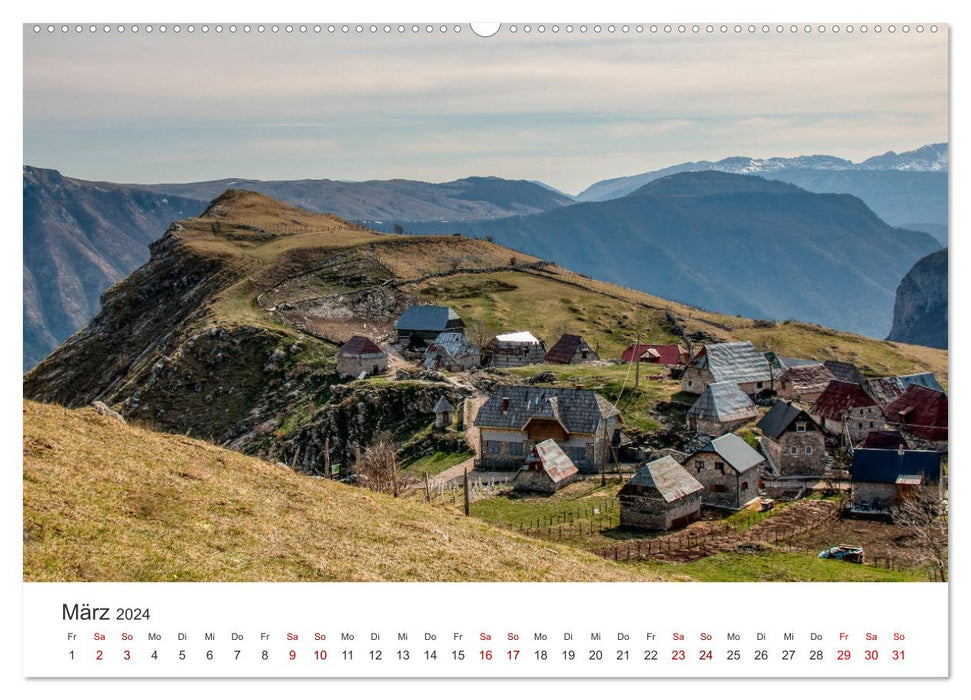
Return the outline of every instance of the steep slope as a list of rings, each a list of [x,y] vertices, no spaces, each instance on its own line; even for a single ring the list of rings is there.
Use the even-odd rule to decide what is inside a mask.
[[[566,329],[583,335],[605,357],[616,357],[637,334],[656,343],[746,339],[785,355],[850,361],[872,375],[934,371],[946,383],[947,355],[942,351],[875,340],[800,323],[769,324],[706,312],[595,280],[483,240],[458,237],[380,235],[338,218],[304,211],[256,193],[230,191],[215,199],[200,217],[176,222],[152,248],[152,260],[105,293],[103,309],[90,323],[23,377],[24,397],[78,408],[100,399],[123,413],[127,419],[160,431],[206,438],[251,454],[266,455],[308,472],[320,471],[328,449],[332,463],[351,464],[357,447],[369,445],[378,431],[388,431],[402,443],[421,440],[433,421],[432,408],[443,394],[456,407],[474,391],[468,383],[501,381],[486,371],[459,383],[440,375],[350,381],[335,374],[336,345],[359,333],[384,343],[400,310],[417,301],[451,304],[465,320],[471,336],[481,339],[504,330],[528,328],[552,345]],[[655,403],[677,389],[659,381],[623,395],[647,426]],[[582,380],[614,397],[613,377],[593,373]]]
[[[946,248],[920,259],[903,279],[897,289],[893,323],[888,339],[901,342],[946,349],[948,345],[948,252]]]
[[[401,499],[295,473],[281,465],[265,462],[186,437],[153,433],[97,414],[93,409],[72,410],[24,401],[23,467],[24,579],[30,581],[602,581],[655,579],[643,568],[622,567],[585,552],[511,533],[461,515],[456,509]]]
[[[792,318],[883,338],[891,325],[894,288],[913,263],[939,246],[928,234],[888,227],[855,196],[813,194],[788,184],[750,176],[704,171],[681,173],[653,181],[628,196],[604,202],[578,204],[542,214],[485,222],[450,225],[413,225],[426,233],[458,230],[470,235],[485,237],[547,259],[584,274],[717,311],[771,319]]]
[[[23,174],[23,215],[24,369],[31,367],[91,318],[98,308],[100,295],[103,290],[148,260],[148,246],[171,221],[195,214],[202,210],[204,203],[193,199],[135,190],[108,183],[91,183],[63,177],[56,171],[25,167]]]
[[[815,193],[845,193],[858,197],[881,218],[892,225],[904,226],[914,221],[946,226],[948,209],[948,149],[946,143],[930,145],[899,154],[892,151],[858,163],[826,155],[760,159],[733,157],[714,162],[706,161],[690,162],[636,175],[610,179],[593,184],[577,196],[578,201],[604,201],[626,196],[649,182],[675,173],[709,170],[739,174],[757,174],[767,179],[785,181]]]
[[[171,221],[198,214],[208,202],[232,186],[261,192],[313,211],[333,213],[346,219],[378,221],[385,219],[469,220],[541,212],[571,203],[572,199],[539,183],[488,177],[475,177],[439,184],[404,180],[349,182],[326,180],[279,181],[230,180],[172,185],[126,185],[87,181],[65,177],[58,172],[25,166],[23,176],[24,198],[24,370],[29,369],[94,315],[102,292],[149,259],[149,245]]]

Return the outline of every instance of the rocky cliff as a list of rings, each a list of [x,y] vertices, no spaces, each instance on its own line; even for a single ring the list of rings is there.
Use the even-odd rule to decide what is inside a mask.
[[[948,249],[944,248],[919,260],[906,275],[897,288],[892,329],[888,338],[890,340],[944,349],[948,348]]]

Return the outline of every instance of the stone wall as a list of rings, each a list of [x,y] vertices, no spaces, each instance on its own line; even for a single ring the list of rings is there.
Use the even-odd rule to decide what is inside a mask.
[[[699,519],[702,500],[702,492],[697,492],[671,503],[667,503],[655,490],[651,489],[639,494],[633,493],[620,495],[620,526],[650,530],[663,531],[670,530],[676,520],[683,520],[682,526]]]
[[[684,466],[692,476],[698,480],[705,488],[701,501],[706,505],[737,510],[759,496],[759,467],[755,466],[741,474],[725,463],[717,453],[704,452],[693,455]]]
[[[875,503],[883,508],[887,507],[895,502],[897,498],[897,486],[894,484],[890,484],[867,482],[852,482],[852,501],[855,505],[866,501],[873,507]]]
[[[826,461],[825,438],[822,432],[816,429],[807,429],[806,433],[789,430],[780,435],[779,442],[766,437],[764,443],[771,452],[774,463],[780,471],[780,476],[813,475],[823,475]],[[811,449],[811,453],[807,454],[807,448]]]
[[[513,488],[518,491],[524,491],[546,493],[551,494],[569,484],[574,482],[579,478],[579,474],[575,474],[562,480],[555,484],[548,474],[544,470],[528,469],[524,469],[519,471],[513,480]]]
[[[701,369],[689,366],[684,371],[681,381],[682,391],[687,393],[700,395],[708,385],[713,381],[713,377],[708,369]]]
[[[388,361],[387,356],[383,354],[379,355],[375,354],[363,355],[344,355],[338,354],[337,359],[337,369],[340,374],[353,377],[359,376],[362,372],[368,375],[380,374],[386,371]]]

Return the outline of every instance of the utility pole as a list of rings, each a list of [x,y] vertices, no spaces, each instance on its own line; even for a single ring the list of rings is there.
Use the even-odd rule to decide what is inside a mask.
[[[426,498],[426,502],[430,502],[430,490],[428,473],[427,470],[424,474],[425,490]]]

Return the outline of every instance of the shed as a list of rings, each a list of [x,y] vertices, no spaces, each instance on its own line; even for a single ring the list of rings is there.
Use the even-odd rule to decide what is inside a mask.
[[[731,381],[711,383],[703,392],[688,411],[686,417],[688,430],[713,436],[719,436],[755,419],[758,415],[757,409],[751,398],[741,390],[737,383]]]
[[[567,455],[554,440],[548,439],[535,445],[526,458],[525,463],[519,470],[513,480],[513,488],[517,491],[531,491],[551,494],[579,478],[580,472]]]
[[[543,361],[547,363],[566,364],[575,364],[599,360],[597,353],[580,335],[564,334],[550,349],[546,354]]]
[[[449,307],[429,305],[414,305],[406,308],[396,322],[395,327],[398,343],[422,346],[435,339],[439,334],[446,332],[464,332],[464,323],[457,313]]]
[[[948,396],[942,392],[934,390],[919,384],[910,384],[900,397],[886,407],[887,422],[894,427],[907,431],[918,437],[935,442],[946,441],[948,437]]]
[[[665,456],[644,465],[631,480],[624,485],[618,495],[620,506],[620,526],[650,530],[663,531],[681,528],[700,518],[701,501],[704,488],[689,472],[670,456]]]
[[[492,338],[486,346],[483,355],[483,364],[494,367],[515,367],[541,363],[546,353],[545,344],[534,336],[528,331],[517,331],[498,335]]]
[[[464,333],[454,332],[440,333],[428,346],[422,363],[425,368],[435,370],[444,370],[454,372],[466,371],[480,366],[480,350]]]
[[[708,442],[690,456],[685,465],[691,475],[699,481],[705,489],[702,500],[705,505],[738,510],[759,497],[760,468],[765,462],[765,458],[737,435],[729,433]]]
[[[452,424],[455,409],[450,403],[444,395],[442,395],[432,410],[435,416],[435,427],[440,428],[445,428]]]
[[[700,349],[686,366],[682,379],[682,390],[688,393],[701,394],[710,383],[731,381],[739,385],[746,394],[754,396],[764,389],[770,389],[772,374],[767,359],[749,341],[711,344]]]
[[[380,374],[386,370],[388,361],[386,353],[370,339],[356,334],[340,347],[337,354],[336,368],[340,374],[355,377],[366,375]]]

